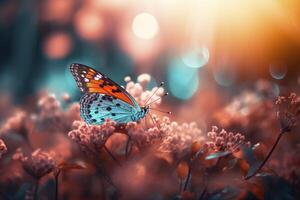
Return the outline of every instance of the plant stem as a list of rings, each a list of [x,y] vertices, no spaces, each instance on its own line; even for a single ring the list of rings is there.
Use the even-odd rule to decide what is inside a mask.
[[[110,151],[106,146],[107,145],[104,145],[104,149],[115,162],[120,166],[122,166],[122,165],[118,160]]]
[[[180,182],[179,189],[180,193],[182,190],[183,180],[180,178]]]
[[[129,152],[129,146],[131,139],[130,135],[127,135],[128,137],[126,144],[125,153],[125,160],[127,160]]]
[[[61,171],[60,170],[56,173],[58,174],[55,174],[55,200],[58,200],[59,188],[58,190],[59,186],[59,175]]]
[[[191,163],[189,163],[188,168],[188,173],[184,186],[183,191],[186,191],[187,187],[191,177]]]
[[[38,196],[39,184],[39,179],[36,179],[35,182],[34,196],[34,200],[38,200]]]
[[[252,175],[246,177],[245,180],[247,180],[251,178],[257,174],[263,167],[269,159],[270,158],[272,154],[279,142],[282,136],[285,132],[283,131],[281,131],[278,136],[276,140],[271,149],[266,157],[256,170]]]
[[[202,192],[199,198],[199,200],[205,199],[204,198],[207,192],[207,187],[206,185]]]

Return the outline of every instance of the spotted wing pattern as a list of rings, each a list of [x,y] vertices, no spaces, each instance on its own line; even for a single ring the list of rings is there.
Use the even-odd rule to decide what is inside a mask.
[[[75,64],[71,64],[70,68],[71,72],[75,78],[75,79],[80,90],[85,93],[95,93],[108,95],[118,99],[130,105],[135,107],[139,107],[138,103],[135,100],[126,90],[113,81],[103,74],[95,70],[90,67],[81,64],[73,63]]]
[[[104,122],[106,118],[108,118],[117,122],[118,123],[127,123],[131,121],[132,121],[131,117],[133,113],[136,113],[137,111],[135,108],[128,104],[123,101],[111,96],[103,94],[91,93],[87,93],[82,96],[82,97],[80,101],[80,112],[81,116],[87,123],[95,125],[100,124]]]

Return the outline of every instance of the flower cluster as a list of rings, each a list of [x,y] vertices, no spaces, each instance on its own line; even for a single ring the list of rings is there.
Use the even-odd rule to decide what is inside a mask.
[[[0,133],[7,133],[11,132],[18,133],[22,133],[24,130],[26,126],[26,113],[23,111],[16,111],[18,112],[14,113],[15,114],[6,120],[1,128]]]
[[[39,129],[39,131],[43,132],[46,130],[52,132],[60,132],[69,131],[71,127],[73,122],[80,119],[80,108],[79,103],[74,103],[70,104],[66,110],[65,112],[62,108],[61,103],[54,94],[43,94],[39,99],[38,104],[38,108],[39,112],[33,116],[34,121],[34,125]]]
[[[247,142],[245,139],[245,135],[244,137],[241,133],[237,133],[227,132],[227,131],[223,129],[220,131],[218,131],[218,127],[214,126],[213,126],[211,131],[207,133],[208,139],[211,141],[206,142],[206,147],[207,145],[208,150],[215,152],[229,152],[233,153],[238,151],[241,145],[245,145],[249,147],[251,142]]]
[[[204,137],[201,130],[197,126],[196,122],[186,123],[180,124],[176,122],[172,122],[168,117],[163,117],[162,121],[153,115],[155,122],[154,126],[146,130],[140,125],[135,122],[127,123],[126,129],[134,144],[141,149],[141,148],[145,148],[150,146],[155,147],[158,151],[162,152],[166,152],[183,153],[187,150],[191,148],[194,141],[203,142],[205,138]]]
[[[103,125],[89,125],[84,122],[80,121],[74,121],[73,125],[75,129],[69,132],[68,135],[71,139],[75,141],[80,147],[82,151],[87,152],[94,152],[99,150],[105,143],[108,138],[114,133],[116,124],[115,122],[110,120],[106,120]]]
[[[147,74],[140,74],[137,79],[137,83],[133,82],[130,77],[125,77],[126,86],[125,89],[136,99],[139,104],[140,105],[144,105],[153,101],[152,107],[154,107],[160,104],[161,103],[161,99],[160,98],[165,95],[164,90],[162,87],[154,87],[150,90],[147,90],[147,86],[150,82],[151,78],[151,76]]]
[[[7,148],[3,140],[0,139],[0,157],[1,159],[2,155],[6,153],[7,152]]]
[[[292,93],[287,97],[283,96],[279,96],[276,101],[276,104],[280,106],[279,110],[277,113],[277,115],[281,125],[281,131],[284,132],[289,132],[293,129],[292,128],[296,126],[298,119],[300,115],[300,97],[295,94],[296,93]]]
[[[159,149],[163,151],[179,153],[183,153],[191,148],[192,144],[197,141],[198,142],[203,142],[205,139],[203,135],[201,130],[198,127],[196,122],[186,123],[178,124],[180,123],[170,121],[169,117],[164,117],[160,123],[159,121],[160,127],[160,129],[163,134],[162,144],[161,145]]]
[[[133,144],[137,146],[140,149],[148,147],[151,145],[155,146],[155,144],[156,144],[161,140],[162,136],[161,132],[158,127],[152,127],[148,129],[145,130],[142,126],[135,122],[129,122],[126,126],[125,128],[127,132],[127,133],[131,138],[133,142]]]
[[[61,106],[60,102],[59,102],[54,94],[48,94],[46,95],[41,97],[38,102],[38,106],[40,111],[40,114],[39,112],[41,118],[51,118],[59,116],[59,115],[61,111]]]
[[[36,150],[28,156],[25,156],[22,150],[17,148],[16,152],[13,157],[14,160],[19,160],[22,164],[23,169],[30,175],[36,179],[38,179],[37,180],[51,172],[55,169],[56,163],[54,159],[54,155],[55,154],[42,151],[39,149]]]

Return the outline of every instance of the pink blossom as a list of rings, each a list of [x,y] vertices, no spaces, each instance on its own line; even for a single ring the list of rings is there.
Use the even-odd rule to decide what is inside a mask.
[[[277,116],[280,122],[281,126],[281,131],[283,132],[287,132],[291,131],[293,127],[295,127],[299,119],[300,113],[300,97],[295,93],[291,93],[289,97],[281,96],[278,97],[275,103],[279,106],[279,111],[277,112]]]
[[[243,145],[250,146],[250,142],[245,141],[245,136],[240,133],[227,132],[227,131],[223,129],[220,132],[218,128],[219,127],[213,126],[211,131],[207,133],[207,136],[210,141],[206,142],[206,145],[210,151],[216,152],[221,151],[235,152],[239,150],[240,146]]]
[[[205,138],[204,137],[201,130],[198,127],[196,122],[184,123],[180,124],[176,122],[172,122],[168,117],[164,117],[160,123],[159,127],[160,127],[161,132],[163,133],[163,137],[161,145],[159,148],[161,151],[172,152],[183,153],[190,150],[191,147],[193,143],[197,141],[199,142],[203,142]]]
[[[94,152],[100,149],[105,143],[108,138],[114,133],[116,124],[115,122],[108,119],[109,120],[106,120],[104,124],[100,125],[89,125],[82,121],[75,121],[73,124],[74,130],[70,131],[67,135],[78,144],[83,151],[88,152],[90,151]]]
[[[150,90],[147,90],[147,85],[150,83],[151,77],[149,74],[142,74],[137,78],[137,82],[132,81],[130,77],[125,77],[126,86],[125,89],[136,99],[140,106],[141,105],[145,105],[145,103],[150,103],[151,101],[155,101],[151,106],[155,107],[162,103],[160,98],[165,95],[164,90],[162,87],[155,87]],[[154,95],[152,94],[155,92],[156,92]],[[152,97],[151,98],[151,99],[148,98]]]
[[[56,165],[56,163],[54,159],[54,155],[55,154],[42,151],[39,149],[36,150],[28,156],[25,156],[21,149],[17,149],[16,152],[13,157],[14,160],[19,160],[22,164],[23,169],[30,175],[36,179],[40,179],[42,177],[53,171]]]
[[[153,127],[146,129],[144,128],[139,124],[135,122],[130,122],[126,125],[125,129],[127,130],[127,133],[131,138],[134,144],[140,149],[149,147],[151,145],[158,143],[162,137],[162,134],[158,127]]]
[[[39,99],[38,103],[39,111],[39,115],[42,118],[48,119],[46,118],[53,118],[59,116],[59,115],[62,111],[60,102],[59,102],[54,94],[46,94]]]
[[[20,133],[25,129],[26,125],[26,113],[23,111],[17,111],[14,115],[7,119],[4,123],[0,130],[0,133],[7,133],[11,132]]]

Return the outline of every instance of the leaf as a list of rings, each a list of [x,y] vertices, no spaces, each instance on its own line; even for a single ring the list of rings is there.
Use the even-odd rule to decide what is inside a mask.
[[[246,175],[246,178],[252,176],[256,171],[259,167],[260,166],[260,162],[258,162],[254,155],[254,153],[253,148],[245,147],[247,146],[242,146],[240,149],[240,151],[233,154],[237,158],[245,160],[248,164],[249,166],[248,171]]]
[[[228,151],[224,151],[226,152],[217,152],[209,155],[204,158],[207,160],[213,159],[226,156],[232,153]]]
[[[64,170],[70,171],[73,170],[80,170],[85,169],[87,168],[79,164],[75,163],[69,163],[63,162],[59,164],[58,167],[59,169]]]
[[[183,161],[179,163],[176,170],[179,178],[183,180],[184,179],[187,177],[189,169],[189,166],[187,162]]]

